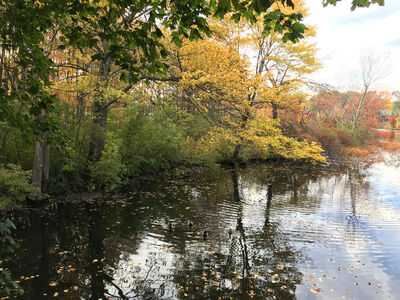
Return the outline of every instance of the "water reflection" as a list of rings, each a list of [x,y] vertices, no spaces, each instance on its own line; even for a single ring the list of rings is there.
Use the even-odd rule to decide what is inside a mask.
[[[400,259],[397,253],[400,246],[400,182],[384,172],[399,172],[398,157],[387,157],[386,161],[367,166],[357,164],[348,169],[269,165],[254,165],[246,168],[203,174],[189,180],[161,182],[131,187],[127,193],[113,196],[105,201],[78,204],[60,205],[46,209],[14,212],[12,217],[18,226],[18,237],[21,247],[8,264],[13,273],[22,279],[21,284],[25,291],[23,299],[52,299],[56,296],[61,299],[186,299],[230,299],[311,299],[316,296],[328,299],[346,297],[376,299],[392,298],[400,292],[399,277]]]

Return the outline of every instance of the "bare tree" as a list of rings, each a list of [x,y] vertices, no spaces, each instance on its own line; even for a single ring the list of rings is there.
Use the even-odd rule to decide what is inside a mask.
[[[361,76],[362,86],[360,94],[358,101],[349,101],[352,108],[352,128],[353,136],[357,129],[361,118],[365,109],[367,108],[368,104],[368,94],[371,90],[374,84],[386,77],[390,71],[390,63],[389,56],[382,53],[379,53],[371,49],[369,49],[366,54],[361,57]]]

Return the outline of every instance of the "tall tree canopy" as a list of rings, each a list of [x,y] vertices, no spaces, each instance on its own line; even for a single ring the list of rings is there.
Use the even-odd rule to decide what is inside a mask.
[[[201,32],[211,34],[207,19],[210,15],[221,19],[228,13],[232,12],[232,19],[238,21],[243,18],[255,23],[258,16],[263,15],[263,31],[266,36],[271,32],[283,33],[283,40],[297,41],[302,38],[306,27],[301,23],[302,17],[301,13],[295,12],[288,13],[279,9],[279,5],[293,7],[293,0],[210,0],[177,1],[155,0],[69,0],[63,1],[41,0],[17,0],[3,2],[0,7],[0,16],[2,20],[0,27],[0,41],[2,66],[0,78],[0,118],[15,122],[22,122],[9,100],[16,99],[29,111],[28,116],[35,118],[42,114],[42,109],[51,110],[52,103],[56,100],[43,88],[50,84],[50,77],[55,73],[55,65],[42,45],[49,31],[55,36],[60,35],[63,43],[60,47],[72,46],[81,50],[87,48],[93,49],[92,60],[103,60],[108,57],[127,72],[121,74],[122,79],[137,83],[143,70],[153,73],[165,73],[166,67],[160,59],[168,53],[159,40],[163,35],[160,27],[168,27],[172,32],[172,41],[179,45],[182,37],[199,38]],[[352,0],[352,8],[359,6],[368,6],[372,3],[383,5],[384,0]],[[324,0],[323,5],[336,4],[337,0]],[[41,131],[40,126],[36,130]]]

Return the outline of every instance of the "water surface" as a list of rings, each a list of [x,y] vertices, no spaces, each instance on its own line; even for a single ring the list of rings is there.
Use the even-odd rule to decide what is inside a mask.
[[[17,239],[22,247],[6,263],[26,293],[20,299],[161,299],[326,299],[400,299],[400,157],[386,155],[384,162],[357,164],[348,169],[338,168],[267,165],[251,165],[237,171],[227,170],[203,173],[190,178],[149,183],[130,187],[126,193],[112,196],[103,201],[50,206],[45,209],[13,212],[12,217],[18,228]]]

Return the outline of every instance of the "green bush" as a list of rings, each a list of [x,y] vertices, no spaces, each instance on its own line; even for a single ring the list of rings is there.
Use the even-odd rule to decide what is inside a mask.
[[[34,150],[33,139],[28,130],[24,132],[5,123],[0,121],[0,164],[6,164],[11,163],[20,165],[24,169],[28,169],[32,167],[33,163],[33,156],[32,154]]]
[[[185,112],[178,112],[176,118],[177,119],[176,123],[185,130],[186,135],[190,136],[192,138],[197,140],[208,134],[207,133],[212,129],[212,127],[208,121],[201,115],[197,114],[193,114]]]
[[[91,135],[99,130],[98,126],[93,123],[90,115],[79,115],[76,111],[76,105],[61,102],[57,105],[60,121],[63,125],[62,130],[59,131],[56,141],[57,145],[52,145],[50,159],[49,193],[78,192],[87,188],[88,182],[90,176],[88,168]]]
[[[6,166],[0,166],[0,206],[10,206],[17,205],[21,202],[28,198],[35,196],[37,192],[37,188],[33,186],[30,182],[31,172],[22,170],[20,166],[9,164]]]
[[[113,190],[122,184],[124,176],[126,175],[126,166],[122,162],[121,157],[116,146],[112,142],[107,142],[106,146],[102,153],[100,160],[95,162],[89,162],[88,169],[89,167],[90,175],[89,190],[99,189],[103,189],[108,192]]]
[[[365,146],[371,143],[371,140],[372,142],[374,138],[374,134],[367,128],[363,126],[361,127],[360,127],[354,132],[353,137],[353,138],[355,145],[360,146]]]
[[[346,122],[348,123],[345,123],[341,124],[340,128],[343,132],[352,137],[353,145],[358,146],[365,146],[369,144],[374,138],[374,134],[364,125],[359,126],[359,127],[354,130],[353,129],[350,123]]]
[[[181,159],[180,146],[183,141],[183,129],[177,126],[167,115],[162,112],[156,112],[152,114],[145,113],[144,110],[139,108],[128,112],[127,116],[127,120],[122,126],[120,133],[120,150],[121,156],[124,162],[128,167],[128,175],[132,176],[140,174],[152,173],[156,173],[163,170],[168,170]]]

